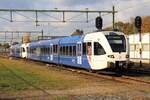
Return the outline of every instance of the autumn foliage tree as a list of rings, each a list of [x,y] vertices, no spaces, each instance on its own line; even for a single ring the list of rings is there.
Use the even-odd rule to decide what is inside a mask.
[[[83,31],[78,29],[75,30],[77,31],[75,31],[70,35],[73,36],[83,35]]]
[[[142,33],[150,32],[150,16],[144,16],[146,17],[142,17]]]
[[[126,23],[120,21],[115,23],[115,27],[126,34],[132,34],[137,32],[137,31],[134,25],[134,21]],[[145,16],[143,17],[142,18],[142,30],[141,28],[143,34],[144,33],[150,32],[150,16]],[[112,27],[107,27],[109,28],[105,28],[108,29],[112,29]]]

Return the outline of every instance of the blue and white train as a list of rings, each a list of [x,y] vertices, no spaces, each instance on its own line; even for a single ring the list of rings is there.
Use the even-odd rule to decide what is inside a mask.
[[[111,31],[102,31],[100,32],[94,32],[92,33],[79,36],[73,36],[55,39],[47,40],[42,40],[25,44],[22,44],[12,45],[10,49],[10,55],[16,57],[20,57],[35,60],[49,63],[53,63],[67,65],[71,67],[75,67],[82,68],[89,70],[100,70],[108,68],[123,68],[121,67],[127,68],[128,62],[129,64],[128,45],[127,40],[125,35],[121,32]]]

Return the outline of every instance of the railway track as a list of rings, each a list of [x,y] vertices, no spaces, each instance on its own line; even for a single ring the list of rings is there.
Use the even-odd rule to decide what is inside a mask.
[[[89,72],[86,70],[82,69],[70,68],[67,66],[61,65],[57,65],[53,64],[51,65],[50,63],[50,67],[54,67],[58,69],[70,71],[78,73],[83,75],[96,77],[97,78],[101,78],[111,80],[120,82],[130,84],[142,84],[149,85],[150,87],[150,81],[146,81],[141,79],[130,76],[125,75],[125,73],[112,72],[100,71],[96,72],[92,73],[94,72]],[[134,74],[142,74],[140,73],[145,74],[150,74],[150,72],[141,70],[141,71],[139,70],[137,71],[135,71]]]
[[[80,70],[72,69],[69,68],[69,69],[68,68],[66,69],[64,70],[68,70],[75,72],[76,72],[80,74],[92,76],[94,77],[106,79],[119,82],[129,84],[137,84],[142,85],[140,84],[149,85],[150,87],[150,81],[146,81],[141,79],[128,76],[123,75],[119,73],[111,72],[113,73],[106,74],[109,72],[104,73],[106,72],[101,72],[101,71],[97,73],[93,73],[81,70],[80,72]]]
[[[89,72],[86,70],[73,68],[69,68],[68,66],[61,65],[51,64],[47,64],[47,66],[59,69],[60,70],[65,70],[74,72],[82,75],[91,76],[97,78],[101,78],[110,80],[119,82],[129,84],[137,84],[142,85],[140,84],[149,85],[150,87],[150,81],[143,80],[139,78],[135,77],[137,78],[131,76],[127,76],[126,73],[119,73],[121,72],[117,73],[115,72],[111,72],[99,71],[94,73],[90,72]],[[140,73],[145,74],[150,74],[150,72],[148,71],[143,71],[137,70],[139,71],[133,71],[135,72],[131,74],[142,74]],[[39,62],[42,64],[46,64],[47,63]],[[29,61],[30,62],[34,62],[35,64],[35,61]],[[5,57],[2,58],[9,58],[5,56]],[[18,59],[20,60],[19,58],[15,58],[18,60]],[[28,61],[26,60],[22,59],[24,61]]]

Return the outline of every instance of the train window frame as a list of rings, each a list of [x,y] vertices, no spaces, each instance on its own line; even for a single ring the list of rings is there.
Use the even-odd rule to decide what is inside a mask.
[[[81,44],[77,44],[77,56],[81,56],[82,54],[82,49],[81,46],[82,48]]]
[[[94,42],[94,55],[98,56],[97,55],[105,55],[106,53],[105,49],[103,47],[99,42]],[[96,45],[98,45],[96,46]],[[97,47],[97,48],[96,47]],[[99,51],[100,50],[100,51]]]

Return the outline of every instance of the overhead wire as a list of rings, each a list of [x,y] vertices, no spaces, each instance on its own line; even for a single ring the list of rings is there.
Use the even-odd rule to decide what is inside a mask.
[[[25,16],[25,15],[18,12],[14,12],[17,14],[29,19],[34,20],[36,19],[34,18],[32,18],[28,16]]]
[[[139,8],[142,7],[147,7],[145,5],[149,4],[150,2],[150,0],[140,3],[140,5],[138,6],[136,5],[138,4],[130,6],[120,9],[117,10],[117,13],[120,13],[124,11],[132,9],[138,7]],[[105,14],[102,16],[108,15],[110,14]],[[125,18],[124,21],[126,20]],[[110,25],[110,24],[109,23],[109,25]],[[108,25],[107,24],[107,26],[108,26]]]
[[[48,16],[56,20],[60,21],[60,19],[47,13],[45,12],[39,12],[42,13],[44,15]]]

